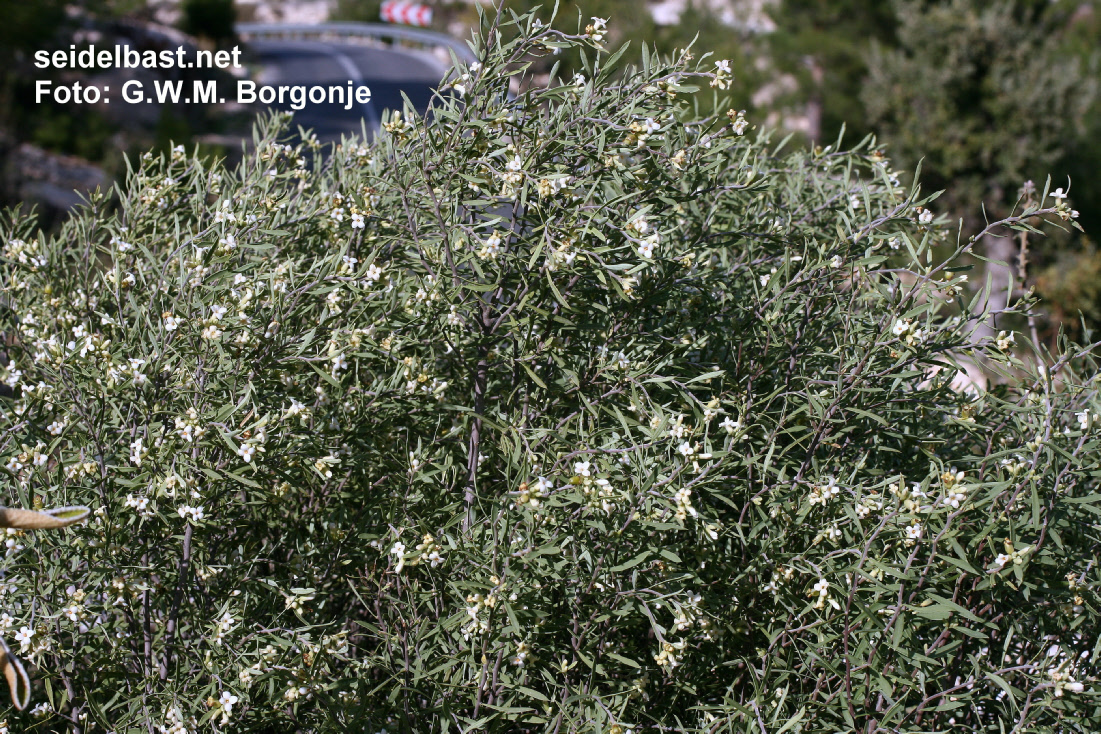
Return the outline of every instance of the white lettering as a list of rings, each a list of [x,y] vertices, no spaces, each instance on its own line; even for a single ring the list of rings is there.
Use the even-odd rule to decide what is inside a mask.
[[[162,81],[158,80],[154,82],[155,86],[155,92],[158,103],[163,104],[170,99],[174,105],[179,102],[183,84],[183,81]]]
[[[238,80],[238,87],[237,98],[239,103],[246,104],[254,103],[256,100],[256,82],[248,80]]]
[[[123,84],[122,91],[122,95],[125,102],[130,103],[138,103],[144,101],[143,87],[141,82],[137,80],[129,80]],[[132,87],[137,89],[131,94]]]

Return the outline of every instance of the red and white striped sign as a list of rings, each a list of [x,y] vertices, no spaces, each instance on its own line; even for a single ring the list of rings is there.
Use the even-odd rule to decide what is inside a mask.
[[[431,7],[423,4],[406,0],[387,0],[381,4],[380,14],[381,20],[387,22],[426,27],[431,24],[433,11]]]

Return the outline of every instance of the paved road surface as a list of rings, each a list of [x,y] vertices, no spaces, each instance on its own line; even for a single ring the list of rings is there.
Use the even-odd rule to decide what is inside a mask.
[[[354,105],[349,111],[338,105],[307,103],[303,110],[294,111],[287,105],[272,105],[294,113],[293,124],[314,130],[320,140],[327,142],[338,140],[342,134],[360,134],[363,121],[369,132],[378,127],[383,109],[402,109],[402,91],[422,113],[428,107],[433,88],[441,81],[444,71],[440,64],[417,53],[398,49],[388,49],[308,41],[257,41],[249,45],[264,68],[257,81],[264,84],[277,85],[346,85],[348,81],[369,86],[372,91],[372,101],[366,105]]]

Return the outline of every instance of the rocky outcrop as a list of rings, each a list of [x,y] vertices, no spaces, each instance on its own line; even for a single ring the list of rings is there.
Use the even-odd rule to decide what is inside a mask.
[[[41,216],[48,221],[58,218],[83,201],[84,196],[99,188],[108,188],[111,184],[111,179],[102,169],[80,158],[50,152],[29,143],[24,143],[7,149],[2,172],[3,186],[7,199],[37,206]]]

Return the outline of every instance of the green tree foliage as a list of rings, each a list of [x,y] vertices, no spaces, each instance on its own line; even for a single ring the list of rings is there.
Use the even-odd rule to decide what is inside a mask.
[[[964,325],[962,240],[948,261],[931,259],[931,246],[947,234],[922,194],[891,181],[888,161],[866,141],[850,151],[784,153],[737,114],[699,118],[687,102],[697,87],[724,89],[732,82],[724,64],[643,54],[637,68],[602,50],[603,28],[564,34],[525,17],[489,30],[477,44],[479,65],[454,70],[432,116],[390,115],[372,145],[350,140],[325,158],[311,137],[289,146],[278,123],[259,130],[254,151],[232,172],[179,150],[140,160],[112,210],[98,199],[50,238],[16,215],[2,228],[0,486],[7,506],[87,504],[93,518],[65,536],[9,536],[1,596],[33,680],[32,713],[8,725],[128,730],[493,732],[1096,731],[1100,400],[1090,351],[1065,342],[1059,355],[1035,353],[1010,332],[975,342]],[[508,91],[527,63],[558,48],[587,50],[582,74]],[[1072,219],[1064,200],[1043,195],[1003,224],[1020,228]],[[955,363],[964,355],[1006,372],[1003,386],[962,386]]]
[[[952,205],[973,212],[978,201],[997,208],[1011,202],[1023,180],[1043,176],[1063,157],[1083,130],[1084,115],[1097,95],[1096,81],[1087,75],[1081,60],[1062,51],[1060,34],[1068,19],[1064,10],[1049,3],[1003,1],[991,3],[969,0],[929,3],[906,0],[898,3],[899,21],[897,46],[876,45],[872,53],[863,98],[871,122],[889,143],[895,156],[909,166],[922,159],[927,182],[945,189]]]
[[[64,9],[65,3],[51,0],[37,3],[20,2],[16,0],[0,0],[0,17],[4,18],[4,22],[0,28],[0,56],[8,65],[14,61],[16,53],[34,51],[47,41],[51,39],[64,18]]]
[[[231,39],[235,36],[234,26],[236,15],[234,0],[184,0],[182,6],[183,14],[181,22],[183,30],[189,34],[221,43]]]
[[[800,84],[796,96],[800,102],[810,102],[816,121],[812,137],[818,141],[834,141],[844,126],[857,139],[870,130],[860,93],[867,75],[867,50],[872,39],[888,46],[892,44],[897,21],[892,3],[880,0],[782,0],[772,12],[778,30],[768,38],[768,46],[777,70],[795,75]]]
[[[382,0],[338,0],[330,15],[334,19],[345,21],[352,21],[376,23],[380,22],[380,13]]]
[[[1101,161],[1101,95],[1095,92],[1090,96],[1091,104],[1084,121],[1085,132],[1064,148],[1064,157],[1058,167],[1061,172],[1065,170],[1074,183],[1075,199],[1084,204],[1082,225],[1096,240],[1101,229],[1101,214],[1093,210],[1093,203],[1101,201],[1101,181],[1095,174]],[[1079,58],[1085,79],[1096,85],[1101,78],[1101,3],[1095,2],[1091,4],[1082,4],[1078,12],[1074,13],[1068,23],[1065,50]],[[1090,91],[1087,83],[1085,91]],[[1101,301],[1096,306],[1101,309]]]

